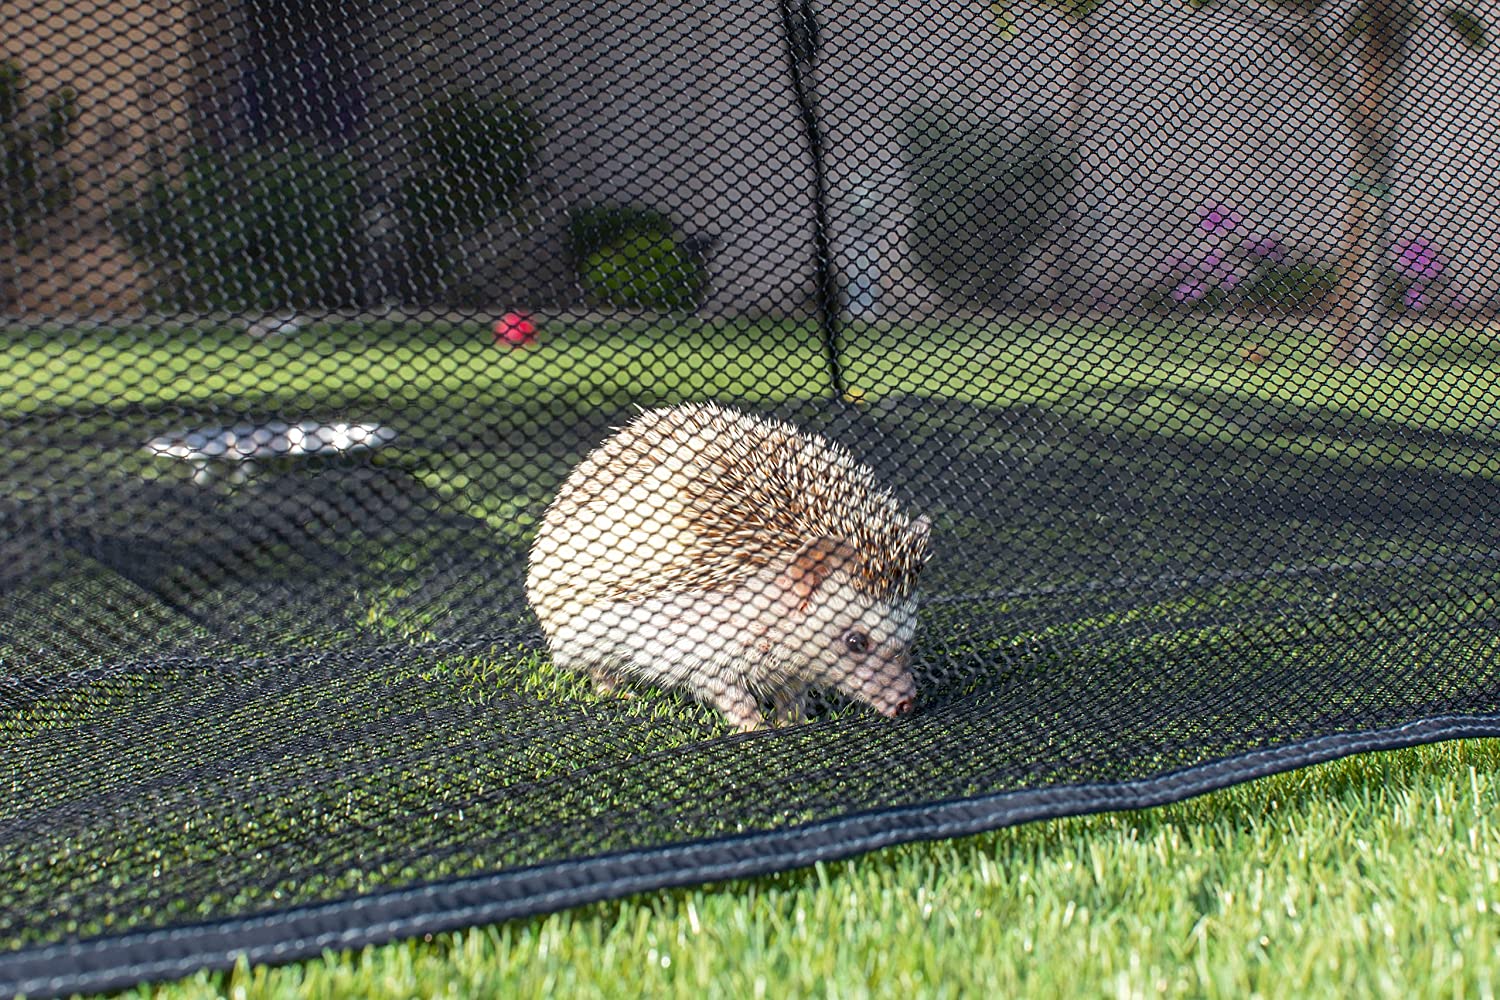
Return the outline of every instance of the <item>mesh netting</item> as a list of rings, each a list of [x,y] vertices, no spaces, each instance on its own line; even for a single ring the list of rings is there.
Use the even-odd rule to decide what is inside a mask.
[[[1036,6],[938,0],[593,4],[290,0],[1,3],[0,143],[0,992],[59,993],[376,941],[1045,817],[1158,803],[1345,753],[1500,732],[1500,219],[1493,10],[1393,0],[1294,5],[1069,2]],[[581,461],[644,410],[711,400],[746,423],[677,433],[574,479],[574,502],[547,509]],[[540,532],[555,557],[528,604],[528,558]]]

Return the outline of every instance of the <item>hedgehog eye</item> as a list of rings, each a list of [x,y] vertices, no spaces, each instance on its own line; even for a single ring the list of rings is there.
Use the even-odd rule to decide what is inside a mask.
[[[851,629],[844,634],[843,639],[844,644],[850,652],[862,655],[868,652],[870,647],[870,638],[867,633],[858,629]]]

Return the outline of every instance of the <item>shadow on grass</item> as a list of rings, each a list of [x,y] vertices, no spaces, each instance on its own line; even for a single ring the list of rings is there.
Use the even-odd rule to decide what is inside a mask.
[[[1495,439],[1183,387],[1102,390],[1062,402],[987,407],[908,394],[859,407],[790,399],[775,409],[843,442],[936,523],[937,556],[924,579],[923,712],[895,723],[840,706],[806,726],[741,737],[679,698],[603,701],[549,675],[521,589],[534,520],[571,465],[632,411],[611,393],[589,403],[461,391],[410,398],[376,380],[348,399],[259,398],[234,418],[378,419],[400,435],[381,455],[266,475],[242,486],[202,485],[141,455],[140,444],[163,429],[227,423],[222,405],[74,406],[0,425],[11,491],[0,513],[0,649],[8,678],[30,678],[23,699],[0,708],[0,751],[26,794],[0,814],[0,885],[21,886],[0,904],[0,945],[238,916],[398,886],[810,824],[1021,789],[1133,780],[1321,734],[1373,729],[1451,712],[1500,712],[1499,483],[1475,468]]]

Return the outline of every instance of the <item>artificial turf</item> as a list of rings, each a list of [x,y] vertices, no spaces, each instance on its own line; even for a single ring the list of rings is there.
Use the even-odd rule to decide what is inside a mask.
[[[882,997],[1489,997],[1500,978],[1500,741],[1478,740],[1359,756],[1234,787],[1159,809],[1045,821],[958,840],[910,844],[766,878],[650,893],[534,918],[340,953],[284,967],[243,967],[128,993],[165,1000],[216,997]]]
[[[530,995],[1083,995],[1487,995],[1496,928],[1497,837],[1490,823],[1500,748],[1477,741],[1359,758],[1262,781],[1159,810],[1046,822],[952,842],[910,845],[766,879],[661,893],[270,970],[206,976],[161,989],[162,995]],[[554,483],[622,411],[679,398],[719,398],[796,410],[828,392],[817,333],[803,323],[554,322],[532,350],[498,349],[477,322],[316,323],[292,337],[253,341],[228,325],[12,332],[0,338],[0,470],[19,502],[69,484],[80,497],[114,482],[180,478],[183,472],[143,453],[134,430],[144,415],[191,423],[236,416],[347,419],[386,413],[402,436],[402,467],[453,510],[486,523],[502,547],[522,548]],[[1278,553],[1343,530],[1337,517],[1280,523],[1260,510],[1232,521],[1252,538],[1210,538],[1192,553],[1173,546],[1179,480],[1131,450],[1132,441],[1177,440],[1180,462],[1211,451],[1224,477],[1273,479],[1314,463],[1383,487],[1410,473],[1449,483],[1500,476],[1496,340],[1482,332],[1403,331],[1383,367],[1332,367],[1307,333],[1196,323],[1016,323],[906,330],[872,327],[846,331],[845,372],[858,411],[907,418],[914,441],[940,447],[941,422],[922,428],[933,399],[1021,415],[1066,412],[1073,425],[1122,442],[1111,502],[1142,512],[1129,526],[1166,576],[1256,545]],[[938,605],[925,612],[937,660],[994,664],[1041,643],[1077,649],[1128,640],[1136,657],[1221,647],[1226,663],[1245,650],[1314,648],[1317,634],[1258,634],[1224,626],[1226,608],[1258,599],[1254,583],[1226,582],[1183,599],[1168,592],[1123,608],[1081,609],[1045,631],[969,630],[954,625],[966,606]],[[97,636],[126,618],[167,646],[191,637],[194,624],[83,561],[55,573],[45,589],[11,588],[6,598],[62,637]],[[449,591],[417,592],[411,583],[431,555],[417,543],[379,554],[377,583],[361,588],[347,619],[393,644],[441,634]],[[962,454],[1014,453],[1026,434],[1036,435],[1017,481],[1064,512],[1079,439],[1033,421],[1024,428],[974,426]],[[580,694],[529,652],[503,653],[441,664],[444,679],[482,702],[486,671],[547,701]],[[113,652],[87,642],[36,647],[35,638],[9,630],[0,639],[0,668],[44,673],[49,659],[83,667]],[[1119,542],[1080,523],[1027,524],[1030,572],[1062,587],[1087,584],[1046,567],[1048,549]],[[1484,554],[1426,548],[1398,531],[1343,538],[1349,557],[1385,567]],[[660,714],[655,740],[693,742],[713,728],[711,715],[678,701],[631,707]],[[1494,596],[1469,592],[1409,612],[1441,619],[1492,620]],[[950,569],[949,582],[968,593],[992,593],[1016,567],[1003,562]],[[995,532],[995,525],[956,506],[938,520],[950,548]],[[0,731],[15,741],[61,721],[52,713]],[[1319,624],[1338,631],[1367,619],[1329,607]],[[1028,621],[1014,592],[985,613]],[[403,874],[345,873],[361,891]],[[1494,644],[1459,651],[1494,669]],[[1249,337],[1269,360],[1247,363],[1241,349]],[[300,636],[303,643],[337,642],[346,630]],[[25,784],[22,798],[45,794],[47,780]],[[404,780],[401,794],[418,801],[423,787]],[[928,408],[895,410],[919,395]]]

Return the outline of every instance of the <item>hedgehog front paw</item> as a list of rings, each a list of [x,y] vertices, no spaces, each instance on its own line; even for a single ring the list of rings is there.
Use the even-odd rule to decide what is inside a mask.
[[[772,724],[778,726],[796,725],[805,721],[805,699],[806,689],[803,685],[776,689],[771,696],[773,709]]]
[[[751,732],[768,728],[755,698],[747,689],[730,688],[713,697],[713,704],[722,714],[726,720],[740,732]]]

